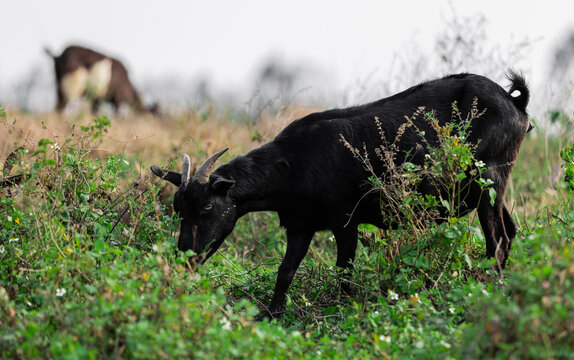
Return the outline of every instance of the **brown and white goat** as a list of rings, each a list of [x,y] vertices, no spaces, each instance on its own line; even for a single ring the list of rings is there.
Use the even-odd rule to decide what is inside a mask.
[[[56,111],[63,111],[69,103],[79,99],[84,98],[91,102],[93,112],[97,111],[102,102],[110,102],[117,113],[122,104],[126,104],[136,112],[155,112],[155,105],[150,108],[144,106],[137,92],[129,80],[127,70],[123,64],[118,60],[84,47],[74,45],[66,48],[59,57],[55,55],[48,49],[44,51],[54,59],[57,87],[58,101],[56,107]]]

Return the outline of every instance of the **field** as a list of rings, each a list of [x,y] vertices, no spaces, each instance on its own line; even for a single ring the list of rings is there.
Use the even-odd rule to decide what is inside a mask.
[[[24,174],[19,186],[0,188],[0,358],[104,359],[109,358],[188,358],[211,359],[233,358],[272,359],[325,358],[342,359],[367,358],[518,359],[561,359],[574,357],[574,198],[566,180],[574,187],[574,153],[566,147],[574,144],[571,116],[552,112],[525,138],[505,199],[519,228],[506,269],[500,275],[484,257],[484,240],[475,212],[464,218],[452,217],[448,223],[386,231],[364,226],[351,279],[356,294],[350,297],[340,291],[340,274],[335,267],[336,248],[330,233],[317,234],[289,291],[286,312],[280,320],[255,322],[254,317],[271,299],[277,268],[285,249],[285,236],[274,213],[254,213],[243,217],[217,254],[195,272],[185,270],[186,255],[176,252],[177,219],[169,206],[174,187],[151,178],[150,165],[180,168],[182,151],[190,155],[195,166],[215,151],[230,146],[221,163],[271,140],[286,124],[316,109],[291,105],[273,113],[263,112],[254,119],[211,109],[199,113],[193,110],[158,118],[150,116],[97,117],[87,114],[26,114],[14,109],[3,110],[0,122],[0,161],[4,161],[19,145],[27,147],[11,156],[14,166],[7,175]],[[546,132],[543,128],[553,120],[560,131]]]

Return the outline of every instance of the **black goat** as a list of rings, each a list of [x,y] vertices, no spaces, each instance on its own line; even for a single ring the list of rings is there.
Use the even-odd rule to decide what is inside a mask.
[[[290,124],[272,141],[211,171],[215,162],[226,149],[211,156],[190,180],[190,159],[185,153],[182,173],[162,170],[155,166],[150,167],[154,173],[179,187],[174,200],[175,210],[182,219],[178,247],[182,251],[192,249],[197,255],[190,259],[193,264],[202,264],[215,252],[233,229],[238,218],[250,212],[268,210],[277,212],[287,235],[287,250],[279,270],[274,296],[268,310],[268,316],[279,316],[284,305],[285,295],[297,269],[305,255],[315,231],[332,230],[337,246],[337,267],[350,268],[355,255],[359,223],[370,223],[382,228],[392,227],[382,216],[381,198],[371,190],[367,180],[370,175],[364,167],[340,141],[343,136],[353,147],[369,149],[371,159],[376,159],[373,151],[382,141],[374,120],[378,116],[385,135],[392,140],[405,119],[422,106],[435,112],[441,126],[451,121],[452,105],[455,100],[461,115],[470,112],[474,99],[486,110],[478,119],[472,120],[469,141],[476,145],[476,158],[487,164],[482,176],[493,180],[497,195],[492,206],[488,196],[480,196],[479,186],[471,182],[469,194],[458,206],[463,215],[476,207],[485,236],[488,257],[495,256],[503,268],[516,232],[516,226],[503,202],[507,181],[517,158],[521,142],[531,127],[526,111],[530,93],[523,77],[512,73],[508,77],[512,84],[509,92],[485,77],[469,74],[454,75],[421,84],[396,95],[366,105],[311,114]],[[399,147],[400,153],[410,151],[409,161],[421,165],[429,148],[416,144],[422,140],[412,126],[403,133]],[[418,130],[426,131],[428,144],[434,147],[438,140],[428,120],[414,118]],[[376,173],[384,174],[387,166],[381,161],[370,160]],[[426,193],[437,193],[424,179],[419,189]],[[405,162],[404,155],[397,154],[396,163]],[[510,96],[516,89],[521,94]]]

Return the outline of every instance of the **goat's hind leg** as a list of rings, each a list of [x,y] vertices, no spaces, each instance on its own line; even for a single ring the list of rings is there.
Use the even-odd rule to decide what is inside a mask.
[[[497,261],[498,269],[502,270],[505,266],[506,261],[508,257],[512,241],[516,233],[516,228],[511,217],[502,201],[497,198],[493,207],[486,197],[481,200],[478,210],[479,219],[484,233],[486,244],[486,256],[490,258],[495,257]],[[510,229],[505,229],[507,224]]]
[[[337,246],[337,260],[336,265],[341,268],[343,272],[341,288],[345,293],[352,296],[354,292],[350,284],[350,272],[353,267],[353,261],[355,257],[358,239],[357,229],[357,225],[348,224],[350,225],[341,229],[334,230],[333,234],[335,238]]]

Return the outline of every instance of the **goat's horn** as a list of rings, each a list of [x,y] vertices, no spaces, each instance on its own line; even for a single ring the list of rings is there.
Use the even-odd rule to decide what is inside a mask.
[[[202,164],[195,175],[193,180],[203,184],[207,183],[209,179],[209,175],[212,170],[215,163],[218,158],[230,148],[226,148],[214,154]]]
[[[181,176],[182,176],[180,185],[181,187],[185,187],[189,181],[190,177],[190,159],[188,155],[184,153],[183,156],[183,162]]]

